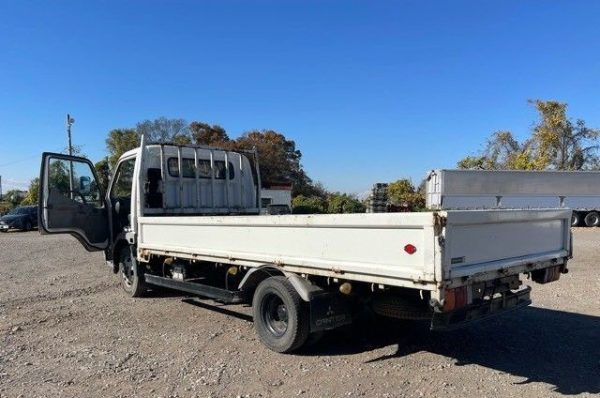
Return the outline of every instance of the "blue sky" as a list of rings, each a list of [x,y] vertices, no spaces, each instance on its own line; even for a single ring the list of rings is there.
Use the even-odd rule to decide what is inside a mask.
[[[501,129],[510,130],[520,137],[526,136],[537,115],[527,103],[529,98],[556,99],[569,103],[569,115],[585,119],[592,126],[600,128],[600,1],[399,1],[395,2],[339,1],[211,1],[0,1],[0,172],[5,190],[25,184],[38,173],[40,152],[61,150],[67,145],[64,121],[67,111],[75,117],[74,140],[93,161],[105,156],[105,137],[111,128],[134,126],[137,121],[164,116],[221,124],[233,138],[250,129],[272,128],[295,140],[303,155],[303,164],[309,175],[330,189],[357,193],[368,189],[372,183],[410,177],[417,184],[428,169],[454,167],[459,158],[478,151],[491,132]]]

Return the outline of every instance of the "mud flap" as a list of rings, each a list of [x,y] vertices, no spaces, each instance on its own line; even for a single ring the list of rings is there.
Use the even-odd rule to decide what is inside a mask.
[[[348,301],[338,295],[327,293],[313,295],[310,300],[310,331],[315,332],[334,329],[352,322],[352,318],[350,308]]]

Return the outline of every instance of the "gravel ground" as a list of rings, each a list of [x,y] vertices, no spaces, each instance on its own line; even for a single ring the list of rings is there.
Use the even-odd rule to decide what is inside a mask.
[[[545,397],[561,395],[599,396],[600,392],[600,229],[574,229],[575,258],[570,265],[570,273],[562,276],[560,281],[544,286],[533,284],[534,306],[449,333],[429,334],[426,324],[380,321],[363,323],[331,332],[318,344],[299,355],[279,355],[264,348],[255,337],[249,308],[242,306],[222,306],[177,295],[162,295],[141,299],[128,298],[121,289],[117,278],[105,265],[101,254],[88,254],[72,236],[41,236],[36,232],[0,233],[0,397],[151,397],[344,397],[348,396],[383,397],[423,396],[462,397]]]

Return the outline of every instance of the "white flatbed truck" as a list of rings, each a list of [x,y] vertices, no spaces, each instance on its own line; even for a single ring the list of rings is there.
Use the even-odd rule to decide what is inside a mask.
[[[106,195],[102,193],[92,165],[88,159],[52,153],[43,153],[40,176],[39,222],[41,234],[68,233],[76,237],[88,251],[104,251],[108,265],[120,276],[124,290],[135,298],[156,287],[175,289],[226,303],[248,303],[252,305],[256,332],[262,343],[276,352],[290,352],[298,349],[327,330],[351,323],[357,309],[367,306],[380,315],[403,319],[429,319],[433,330],[442,330],[530,304],[529,287],[523,287],[519,275],[526,274],[539,283],[553,282],[567,271],[567,262],[571,255],[570,209],[450,211],[411,213],[322,215],[260,215],[260,182],[256,157],[245,154],[200,147],[167,145],[144,145],[143,140],[140,147],[124,154],[119,161]]]

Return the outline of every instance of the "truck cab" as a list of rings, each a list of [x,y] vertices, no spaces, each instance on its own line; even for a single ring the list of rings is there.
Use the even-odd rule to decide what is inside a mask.
[[[93,164],[85,158],[55,153],[44,153],[42,157],[39,214],[40,233],[70,233],[89,251],[104,250],[108,261],[113,260],[119,241],[127,241],[127,233],[135,233],[135,214],[146,215],[251,215],[260,213],[260,197],[258,163],[255,152],[240,153],[202,146],[161,144],[148,144],[129,151],[122,155],[118,161],[106,193],[102,189]],[[141,209],[139,213],[135,211],[137,205]]]

